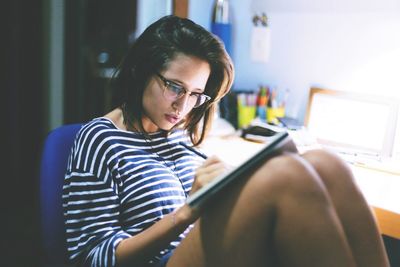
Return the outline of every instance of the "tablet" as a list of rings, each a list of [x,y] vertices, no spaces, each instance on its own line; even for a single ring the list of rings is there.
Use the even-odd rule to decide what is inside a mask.
[[[257,153],[252,156],[239,166],[217,177],[187,198],[187,204],[194,209],[199,209],[211,198],[219,193],[222,189],[235,180],[240,178],[253,171],[269,159],[282,153],[283,152],[290,152],[297,153],[297,149],[293,141],[287,132],[279,132],[271,138],[269,142]]]

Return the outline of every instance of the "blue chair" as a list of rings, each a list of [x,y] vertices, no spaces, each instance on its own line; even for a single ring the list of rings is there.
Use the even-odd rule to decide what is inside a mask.
[[[60,126],[49,133],[45,141],[41,158],[40,175],[40,199],[41,223],[43,254],[43,266],[68,266],[67,261],[67,252],[65,238],[65,231],[62,204],[62,187],[67,165],[68,157],[76,135],[83,124],[70,124],[68,125]]]

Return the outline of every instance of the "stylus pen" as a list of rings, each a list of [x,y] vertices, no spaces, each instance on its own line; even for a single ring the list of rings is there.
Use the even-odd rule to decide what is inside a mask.
[[[183,146],[197,155],[203,158],[203,159],[207,159],[207,155],[206,155],[194,148],[188,145],[183,142],[179,142],[179,144]]]

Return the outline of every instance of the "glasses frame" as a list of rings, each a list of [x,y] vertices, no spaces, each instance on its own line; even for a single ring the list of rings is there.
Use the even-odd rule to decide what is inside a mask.
[[[163,96],[167,99],[176,101],[177,100],[183,96],[189,93],[189,96],[193,96],[193,95],[197,96],[197,100],[193,106],[193,108],[196,108],[202,105],[207,102],[211,99],[211,97],[202,93],[192,92],[186,89],[185,87],[178,84],[166,78],[162,75],[160,73],[156,73],[156,74],[164,84],[163,91]],[[180,93],[173,99],[169,99],[165,94],[166,90],[170,90],[167,88],[171,88],[172,87],[178,88],[180,89]]]

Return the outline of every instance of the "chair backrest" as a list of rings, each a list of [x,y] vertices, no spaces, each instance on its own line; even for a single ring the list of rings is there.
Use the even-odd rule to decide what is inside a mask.
[[[50,132],[47,137],[44,144],[41,160],[40,173],[40,198],[41,220],[41,226],[43,246],[44,256],[44,264],[50,266],[63,266],[67,261],[67,254],[65,236],[65,231],[62,204],[62,189],[64,177],[66,171],[68,158],[76,135],[83,124],[69,124],[57,128]]]

